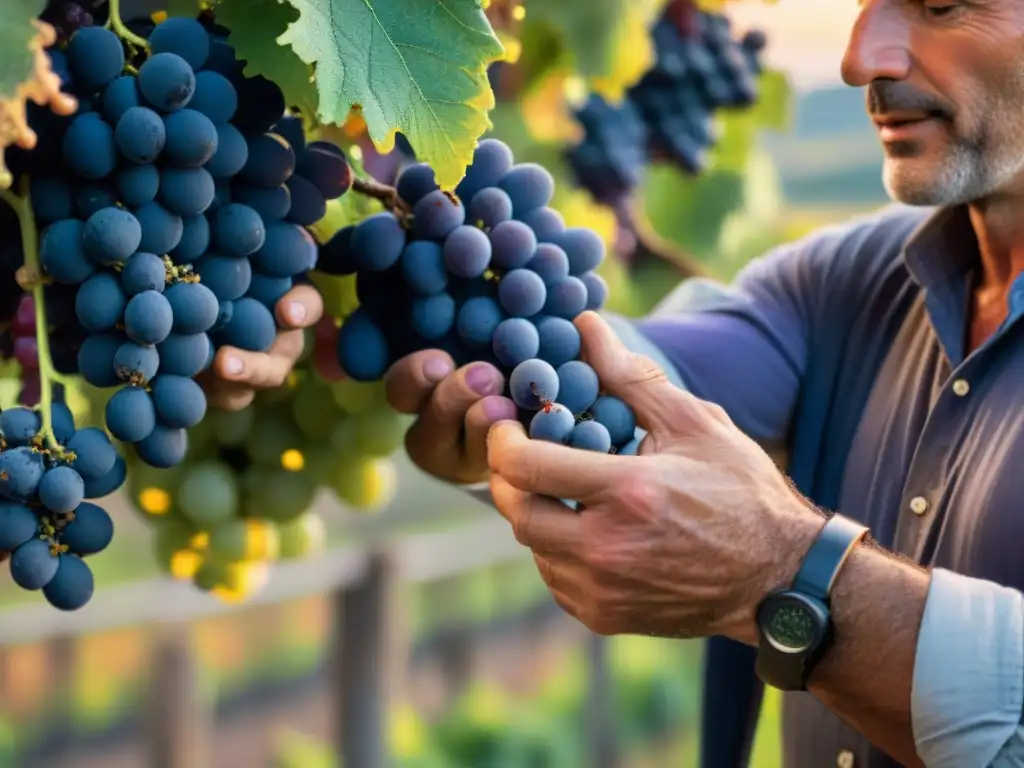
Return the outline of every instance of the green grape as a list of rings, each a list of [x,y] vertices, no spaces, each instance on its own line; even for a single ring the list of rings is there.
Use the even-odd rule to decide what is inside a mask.
[[[286,521],[299,516],[312,505],[317,489],[315,481],[305,473],[282,470],[269,470],[253,476],[252,486],[248,491],[245,504],[245,514],[249,517],[264,518],[276,521]]]
[[[280,466],[282,455],[291,450],[300,450],[304,442],[302,434],[291,415],[290,410],[282,407],[264,407],[256,409],[256,418],[246,443],[247,452],[254,463],[268,466]]]
[[[214,526],[210,531],[208,548],[211,557],[225,561],[242,560],[275,560],[280,550],[280,538],[278,529],[271,523],[266,520],[234,518]]]
[[[178,502],[183,514],[199,525],[211,526],[237,515],[239,500],[239,490],[235,476],[228,467],[222,464],[211,462],[189,466],[179,489]]]
[[[312,512],[307,512],[294,519],[281,523],[278,527],[280,546],[280,555],[282,559],[289,559],[302,558],[321,551],[325,548],[327,535],[326,527],[320,515]]]
[[[190,579],[198,568],[202,560],[203,536],[192,522],[177,514],[169,514],[160,520],[153,539],[154,554],[158,565],[163,572],[177,579]]]
[[[137,460],[129,460],[129,470],[126,483],[129,496],[138,511],[148,518],[159,518],[172,512],[174,508],[174,498],[183,473],[183,464],[169,469],[157,469]]]
[[[209,423],[221,446],[241,446],[247,441],[256,417],[256,409],[250,406],[240,410],[232,411],[217,409],[210,409],[202,423]]]
[[[339,319],[345,318],[357,308],[359,303],[356,293],[356,284],[354,276],[332,276],[317,272],[309,273],[311,281],[321,294],[323,300],[325,312],[330,316]]]
[[[406,431],[409,425],[407,418],[389,409],[375,409],[352,417],[354,447],[358,453],[371,457],[385,457],[393,453],[403,445]]]
[[[366,411],[383,401],[383,386],[378,382],[357,382],[348,378],[329,384],[330,391],[336,405],[349,415],[356,415]]]
[[[332,486],[341,500],[359,510],[367,511],[380,508],[388,503],[393,497],[396,484],[396,474],[390,462],[379,460],[348,461],[340,466],[333,479]]]
[[[333,423],[339,416],[339,409],[332,397],[330,389],[313,376],[307,376],[298,385],[292,405],[292,415],[297,426],[307,437],[319,441],[326,440],[330,435]]]

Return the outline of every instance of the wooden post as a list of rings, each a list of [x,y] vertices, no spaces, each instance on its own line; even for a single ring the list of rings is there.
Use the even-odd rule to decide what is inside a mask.
[[[194,654],[190,624],[162,625],[156,629],[152,654],[152,675],[149,682],[148,703],[147,743],[150,768],[208,768],[211,764],[210,741],[213,713],[209,703],[201,688],[200,672]]]
[[[394,657],[396,649],[393,602],[397,580],[393,559],[383,552],[371,555],[364,578],[334,593],[334,631],[330,650],[331,682],[335,711],[335,748],[344,766],[355,768],[385,768],[389,765],[388,746],[388,709],[395,680]]]
[[[586,704],[586,736],[588,758],[587,765],[593,768],[617,768],[620,764],[619,748],[613,709],[615,700],[608,659],[608,639],[603,636],[588,633],[586,650],[589,686]]]

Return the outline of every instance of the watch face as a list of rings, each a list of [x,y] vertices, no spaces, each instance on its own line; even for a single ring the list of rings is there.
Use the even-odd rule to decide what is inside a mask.
[[[770,642],[783,652],[798,653],[810,648],[816,642],[819,632],[819,624],[817,615],[809,606],[798,600],[782,598],[772,607],[763,624],[763,630]]]

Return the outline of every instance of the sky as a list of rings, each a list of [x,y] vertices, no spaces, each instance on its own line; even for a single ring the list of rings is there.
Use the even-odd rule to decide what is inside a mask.
[[[839,68],[849,33],[858,10],[857,0],[778,0],[772,4],[759,0],[742,0],[729,4],[728,13],[738,31],[757,26],[765,30],[770,40],[766,55],[769,65],[782,70],[788,74],[793,85],[802,90],[841,84]]]

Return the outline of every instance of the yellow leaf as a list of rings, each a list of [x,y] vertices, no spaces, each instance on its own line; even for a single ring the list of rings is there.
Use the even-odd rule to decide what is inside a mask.
[[[566,87],[572,73],[566,71],[552,71],[527,93],[521,97],[521,110],[524,123],[531,136],[539,142],[577,143],[581,138],[582,130],[571,114],[569,101],[566,97]]]

